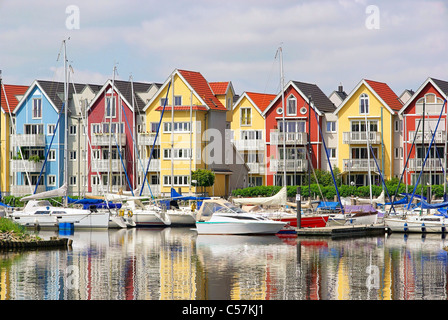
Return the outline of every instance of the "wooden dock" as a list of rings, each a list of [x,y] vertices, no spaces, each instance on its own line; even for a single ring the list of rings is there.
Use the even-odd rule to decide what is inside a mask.
[[[345,237],[368,236],[374,236],[383,234],[387,232],[386,227],[382,224],[377,224],[373,225],[364,225],[342,226],[336,226],[316,228],[296,228],[297,236],[314,236]]]

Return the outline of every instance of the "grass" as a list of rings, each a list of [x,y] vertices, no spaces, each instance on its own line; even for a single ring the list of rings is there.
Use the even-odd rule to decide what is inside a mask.
[[[24,234],[25,232],[25,227],[22,226],[6,218],[0,218],[0,233],[9,232],[11,232],[19,235],[20,234]]]

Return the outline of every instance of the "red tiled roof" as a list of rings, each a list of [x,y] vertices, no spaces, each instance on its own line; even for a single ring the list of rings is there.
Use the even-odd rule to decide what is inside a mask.
[[[195,106],[175,106],[174,109],[176,111],[189,111],[191,107],[192,109],[193,110],[207,111],[207,108],[208,107],[200,105],[202,106],[193,105]],[[165,109],[165,111],[170,111],[172,110],[171,106],[166,106]],[[156,108],[156,111],[161,111],[163,110],[163,106],[160,106]]]
[[[382,98],[384,102],[386,102],[389,107],[395,111],[399,111],[402,107],[403,105],[399,98],[386,83],[379,82],[370,80],[365,80],[374,91]]]
[[[266,111],[265,110],[269,105],[276,97],[276,95],[274,94],[267,94],[250,92],[246,92],[246,93],[249,97],[256,105],[260,110],[262,112]]]
[[[228,87],[229,86],[229,82],[210,82],[209,84],[212,90],[215,95],[225,95]]]
[[[4,111],[8,113],[13,111],[18,104],[19,102],[16,97],[18,95],[23,95],[27,92],[28,86],[16,85],[6,85],[5,83],[4,87],[4,91],[2,87],[1,90],[1,107],[2,107]],[[6,93],[6,98],[5,95],[5,91]],[[8,111],[8,107],[9,105],[9,109]]]
[[[211,110],[228,111],[216,97],[212,91],[210,85],[202,75],[201,73],[197,72],[182,70],[178,70],[179,72],[203,100]]]

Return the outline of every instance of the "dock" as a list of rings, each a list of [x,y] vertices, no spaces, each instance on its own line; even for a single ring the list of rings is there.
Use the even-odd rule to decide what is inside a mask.
[[[381,235],[387,232],[386,227],[382,224],[376,224],[374,225],[363,225],[341,226],[335,226],[315,228],[295,228],[296,230],[297,236],[318,236],[325,237],[323,236],[334,237],[345,237],[368,236],[372,236]]]

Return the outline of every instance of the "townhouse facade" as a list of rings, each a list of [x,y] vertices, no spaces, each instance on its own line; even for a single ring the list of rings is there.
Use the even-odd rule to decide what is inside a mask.
[[[278,94],[247,92],[237,95],[231,81],[209,82],[200,72],[175,69],[163,83],[148,83],[108,79],[104,84],[69,84],[66,127],[64,120],[64,86],[62,82],[36,80],[29,86],[2,86],[0,130],[1,169],[1,194],[22,195],[56,189],[67,183],[69,194],[81,196],[86,194],[99,195],[110,192],[132,191],[137,195],[167,196],[173,188],[184,194],[207,194],[213,196],[228,196],[234,188],[267,185],[302,185],[315,169],[328,170],[338,166],[344,184],[367,186],[369,182],[369,171],[372,184],[381,185],[380,174],[386,179],[404,177],[403,184],[414,184],[423,169],[421,183],[441,184],[445,182],[447,142],[447,110],[440,113],[448,94],[448,81],[427,78],[416,91],[406,90],[399,96],[384,82],[362,79],[348,95],[341,85],[327,97],[316,84],[290,80]],[[208,169],[215,173],[215,184],[205,189],[195,186],[190,174],[197,169]],[[427,153],[426,166],[421,166]],[[432,149],[427,151],[433,137]]]

